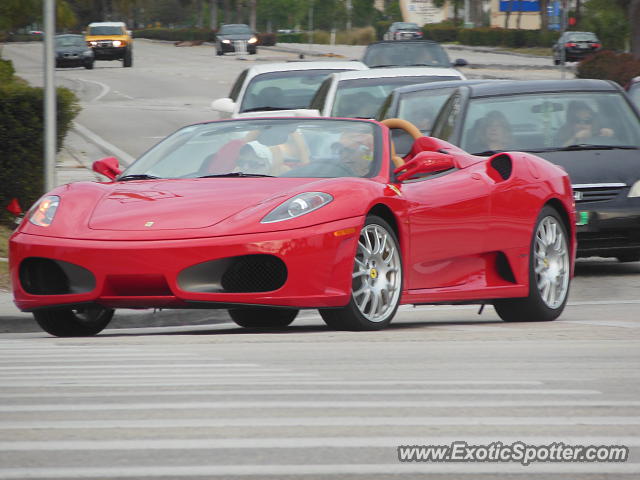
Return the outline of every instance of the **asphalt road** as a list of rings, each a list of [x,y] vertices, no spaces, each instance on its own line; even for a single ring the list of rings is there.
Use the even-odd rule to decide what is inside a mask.
[[[325,328],[316,312],[303,312],[290,329],[263,334],[237,328],[230,324],[208,325],[207,312],[198,312],[198,326],[189,312],[161,312],[168,320],[185,326],[108,330],[90,339],[56,339],[40,333],[0,333],[0,479],[149,478],[407,479],[589,479],[638,478],[640,474],[640,262],[625,264],[599,259],[579,260],[567,310],[558,321],[541,324],[504,324],[489,306],[480,317],[475,307],[403,307],[390,328],[380,332],[334,332]],[[251,61],[293,57],[283,52],[260,52],[257,60],[242,61],[234,57],[215,58],[212,47],[177,48],[167,44],[137,42],[133,69],[124,69],[116,62],[97,62],[95,70],[69,69],[56,71],[59,83],[76,89],[84,103],[79,122],[133,157],[182,124],[215,118],[208,108],[210,100],[227,93],[234,76]],[[519,441],[538,446],[560,441],[567,445],[625,445],[631,449],[626,463],[456,463],[398,462],[398,445],[445,445],[458,440],[475,445]],[[38,45],[5,45],[3,55],[14,60],[19,74],[37,84],[40,77]],[[547,68],[525,69],[508,63],[503,70],[513,76],[544,78],[559,71]],[[484,71],[470,68],[464,74]]]

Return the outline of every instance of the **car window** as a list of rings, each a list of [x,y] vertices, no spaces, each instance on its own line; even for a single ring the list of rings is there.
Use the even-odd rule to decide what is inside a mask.
[[[232,87],[229,97],[235,102],[237,101],[239,95],[249,70],[247,68],[239,75]]]
[[[566,39],[568,41],[580,41],[593,42],[598,41],[596,36],[594,34],[590,33],[568,33]]]
[[[438,81],[454,80],[459,77],[408,76],[406,77],[390,77],[346,80],[339,82],[331,111],[328,115],[342,117],[353,117],[374,118],[387,97],[392,90],[401,86]]]
[[[450,60],[446,52],[439,44],[430,42],[395,42],[372,44],[367,47],[363,59],[363,63],[372,68],[386,66],[405,66],[422,65],[446,67],[450,67]]]
[[[636,115],[625,100],[622,94],[605,92],[560,92],[558,93],[532,94],[472,99],[469,103],[460,142],[462,148],[472,153],[478,153],[487,150],[484,140],[486,136],[486,120],[489,116],[500,117],[508,123],[510,142],[502,149],[521,150],[560,148],[575,144],[612,145],[640,146],[640,122]]]
[[[223,25],[220,29],[218,33],[220,35],[226,35],[247,34],[251,34],[252,32],[250,28],[246,25]]]
[[[449,140],[454,131],[457,122],[461,112],[462,102],[462,94],[460,90],[456,90],[445,102],[436,119],[434,127],[431,133],[432,136],[446,140]]]
[[[630,89],[628,93],[632,101],[636,107],[636,108],[640,110],[640,83],[635,83]]]
[[[89,27],[88,31],[89,35],[123,35],[124,33],[122,28],[118,26],[96,26],[92,27]]]
[[[212,175],[223,175],[240,172],[248,174],[303,178],[370,177],[378,173],[381,162],[382,141],[379,125],[369,122],[321,119],[257,119],[216,122],[194,125],[181,129],[151,149],[121,175],[150,175],[163,178],[191,178]]]
[[[86,42],[83,37],[80,36],[76,37],[55,37],[55,43],[56,47],[64,48],[65,47],[85,47],[87,46]]]
[[[255,76],[250,82],[245,91],[241,105],[240,112],[245,112],[265,110],[276,110],[308,108],[314,95],[322,82],[328,75],[342,70],[321,69],[323,70],[306,70],[275,72],[267,73]]]
[[[430,132],[437,115],[447,99],[454,90],[454,87],[434,90],[429,90],[405,93],[401,95],[398,102],[397,117],[411,122],[419,128],[423,133],[427,134]]]

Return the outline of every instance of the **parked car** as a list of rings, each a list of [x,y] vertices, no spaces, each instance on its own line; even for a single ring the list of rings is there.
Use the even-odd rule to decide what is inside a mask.
[[[261,65],[255,65],[244,70],[236,79],[227,98],[220,98],[212,102],[212,109],[219,112],[221,118],[234,118],[250,116],[264,116],[266,111],[271,116],[281,116],[306,114],[296,110],[308,108],[314,94],[324,79],[331,73],[352,70],[363,70],[368,68],[359,61],[318,61],[316,62],[296,62],[272,63]]]
[[[442,108],[431,132],[433,136],[449,141],[474,154],[488,156],[504,150],[516,150],[534,153],[566,169],[572,181],[578,217],[578,257],[595,256],[614,257],[623,262],[640,260],[640,117],[621,88],[615,83],[602,80],[572,80],[516,81],[461,86],[455,90]]]
[[[640,112],[640,76],[632,79],[627,87],[627,92],[632,102]]]
[[[308,108],[318,110],[321,116],[365,118],[374,118],[390,92],[395,88],[402,86],[428,82],[436,82],[464,78],[458,71],[451,68],[393,68],[357,71],[335,73],[328,76],[317,91]]]
[[[377,330],[388,326],[400,304],[492,303],[503,320],[516,322],[553,320],[560,315],[567,300],[575,250],[575,216],[567,172],[535,156],[522,153],[501,154],[487,159],[470,155],[447,143],[417,134],[413,150],[404,160],[394,155],[388,128],[403,128],[415,133],[416,127],[403,120],[386,121],[316,118],[255,118],[202,123],[184,127],[158,144],[121,173],[115,157],[96,162],[94,169],[111,179],[106,183],[78,182],[55,188],[37,201],[10,239],[10,272],[16,306],[30,312],[45,331],[58,336],[96,335],[110,322],[116,308],[226,308],[235,322],[251,329],[289,326],[301,309],[317,309],[331,329]]]
[[[388,41],[376,42],[368,45],[361,61],[370,68],[389,67],[402,67],[417,66],[440,67],[460,67],[469,64],[463,59],[458,59],[452,64],[448,55],[441,45],[435,42],[426,40],[404,40],[400,41]]]
[[[580,32],[570,31],[562,34],[556,43],[552,46],[554,65],[560,65],[563,61],[570,62],[582,60],[586,56],[601,50],[602,46],[601,42],[595,34],[591,32]]]
[[[258,37],[247,24],[226,24],[221,26],[216,35],[215,46],[216,44],[216,54],[220,56],[228,52],[255,54],[257,53],[257,49]]]
[[[83,35],[64,34],[55,36],[55,68],[70,67],[84,67],[87,69],[93,69],[94,63],[94,54],[92,49],[88,47]]]
[[[423,36],[422,30],[418,24],[410,22],[393,22],[383,36],[383,40],[393,40],[416,39],[421,39]]]
[[[95,22],[88,25],[85,37],[86,42],[93,49],[95,60],[121,60],[123,63],[123,67],[131,67],[133,62],[133,42],[131,32],[126,28],[126,24],[122,22]]]

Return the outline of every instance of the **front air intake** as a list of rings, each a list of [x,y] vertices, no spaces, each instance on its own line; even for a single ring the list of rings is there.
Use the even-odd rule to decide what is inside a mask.
[[[85,293],[93,290],[96,285],[95,277],[89,270],[74,264],[64,261],[38,257],[30,257],[23,260],[20,265],[19,272],[20,283],[24,291],[33,295],[55,295]]]

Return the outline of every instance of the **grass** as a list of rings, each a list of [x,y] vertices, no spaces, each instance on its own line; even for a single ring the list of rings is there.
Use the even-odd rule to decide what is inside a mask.
[[[12,230],[4,226],[0,226],[0,258],[6,259],[8,255],[8,240],[11,234],[12,234]],[[8,263],[5,261],[0,259],[0,290],[9,290],[10,286],[8,268]]]

